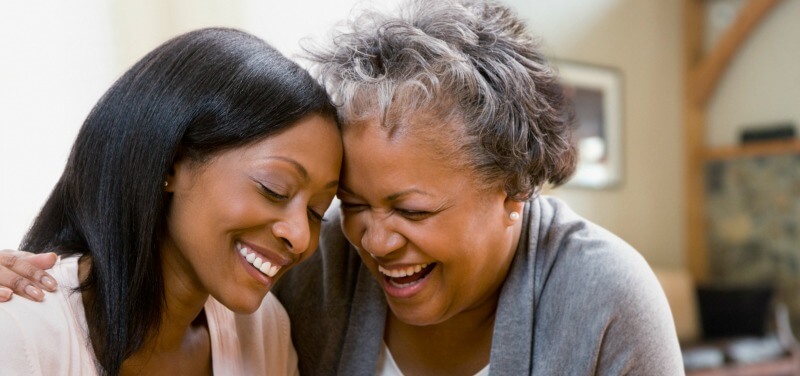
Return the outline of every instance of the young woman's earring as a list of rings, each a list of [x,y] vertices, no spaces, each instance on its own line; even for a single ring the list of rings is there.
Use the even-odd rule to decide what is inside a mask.
[[[164,181],[164,187],[167,187],[168,185],[168,181]]]
[[[511,212],[509,215],[510,220],[513,222],[515,222],[519,220],[520,218],[520,213],[516,212]]]

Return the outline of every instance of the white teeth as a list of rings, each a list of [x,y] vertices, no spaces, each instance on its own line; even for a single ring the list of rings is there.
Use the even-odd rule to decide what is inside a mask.
[[[236,249],[239,250],[240,254],[243,256],[247,256],[247,253],[248,249],[244,246],[237,242],[235,245]]]
[[[264,274],[268,274],[269,271],[272,266],[270,262],[269,261],[265,261],[259,268],[259,270]]]
[[[380,265],[378,266],[379,272],[389,277],[393,278],[404,277],[412,275],[418,273],[430,264],[419,264],[414,266],[410,266],[400,269],[389,270]]]
[[[236,247],[241,255],[245,257],[246,260],[262,273],[270,277],[274,277],[282,267],[279,265],[272,265],[270,261],[263,259],[259,257],[254,253],[248,253],[251,251],[246,247],[237,242]]]

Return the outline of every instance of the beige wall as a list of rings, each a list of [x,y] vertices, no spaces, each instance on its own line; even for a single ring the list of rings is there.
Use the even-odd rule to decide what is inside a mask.
[[[792,121],[797,128],[800,119],[800,40],[800,0],[786,0],[774,9],[741,48],[723,78],[709,107],[707,139],[708,144],[716,146],[738,143],[740,129],[744,126],[761,126],[776,122]]]
[[[123,72],[148,52],[170,38],[198,28],[214,26],[241,28],[244,20],[244,13],[243,0],[226,1],[222,0],[206,0],[199,2],[188,0],[139,0],[137,1],[122,1],[114,2],[111,17],[114,21],[113,31],[117,48],[114,49],[118,72]]]
[[[601,0],[589,2],[581,0],[505,0],[527,19],[532,31],[543,39],[546,50],[553,57],[619,68],[623,76],[623,149],[624,154],[623,181],[619,187],[607,190],[588,190],[560,188],[549,193],[564,199],[579,213],[617,234],[637,248],[653,266],[678,267],[684,264],[683,192],[681,112],[681,1]]]

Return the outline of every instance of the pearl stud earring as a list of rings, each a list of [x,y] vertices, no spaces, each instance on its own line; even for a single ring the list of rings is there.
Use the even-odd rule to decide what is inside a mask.
[[[164,187],[167,187],[168,185],[168,181],[164,181]]]
[[[520,218],[520,213],[516,212],[511,212],[509,215],[510,220],[514,222],[518,221]]]

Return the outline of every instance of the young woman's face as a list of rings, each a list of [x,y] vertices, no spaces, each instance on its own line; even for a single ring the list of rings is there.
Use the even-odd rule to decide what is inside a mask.
[[[330,204],[336,192],[342,157],[341,136],[333,120],[312,114],[285,130],[253,144],[223,152],[204,164],[181,161],[176,163],[166,189],[174,194],[168,216],[168,235],[164,250],[167,266],[182,271],[191,286],[196,286],[236,312],[251,312],[258,308],[263,298],[277,279],[288,269],[309,257],[317,246],[322,215]]]
[[[509,219],[509,208],[520,209],[523,203],[509,201],[501,188],[489,191],[477,189],[473,174],[452,169],[452,164],[438,157],[435,152],[440,145],[404,134],[397,135],[391,140],[374,120],[367,124],[347,127],[344,133],[345,159],[338,196],[341,200],[343,228],[348,239],[358,250],[364,262],[381,285],[393,314],[402,321],[414,325],[430,325],[443,322],[458,314],[477,309],[494,310],[497,295],[509,268],[519,226]]]

